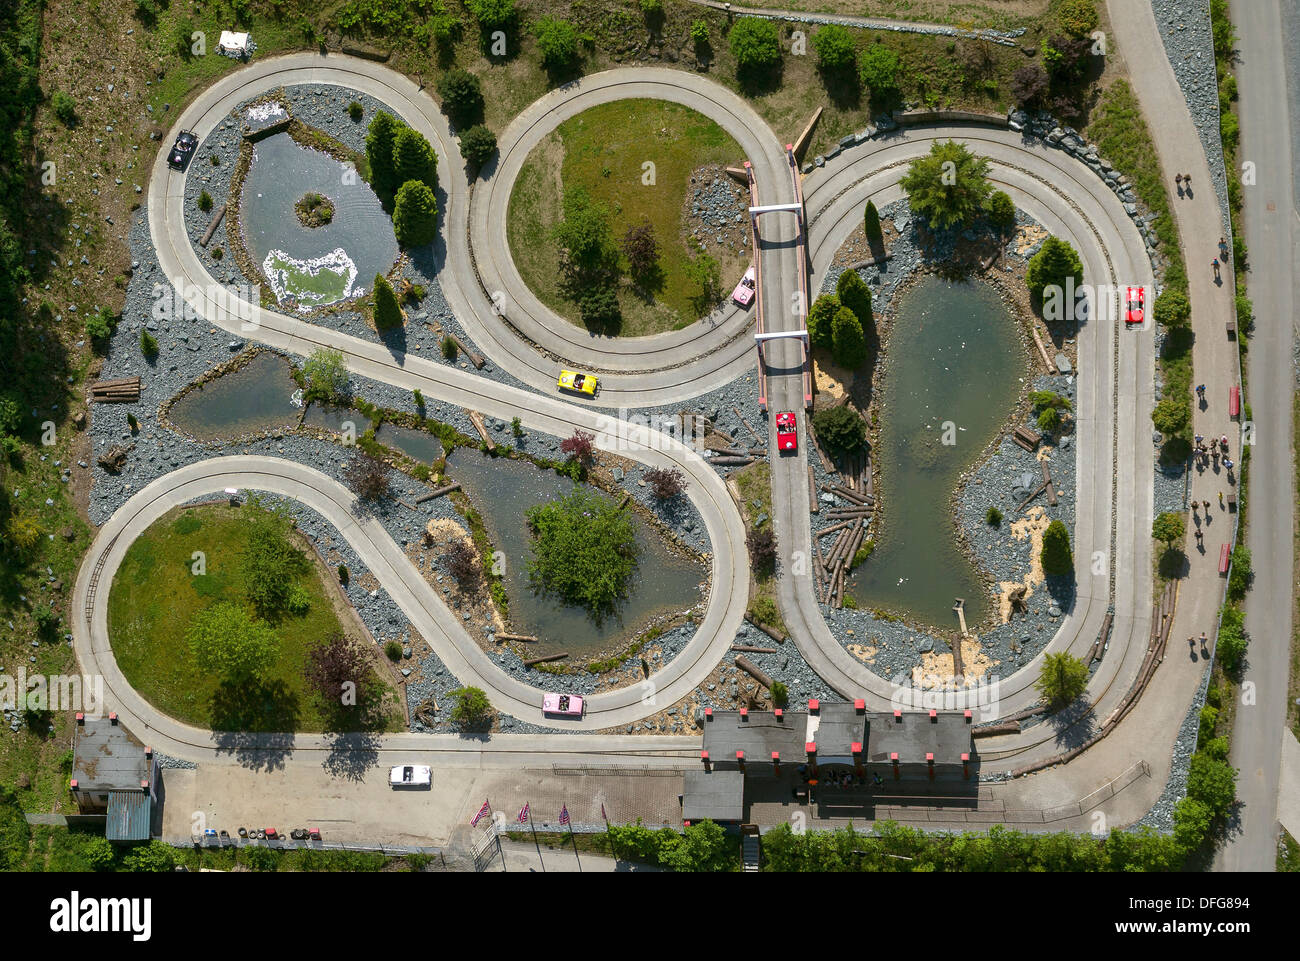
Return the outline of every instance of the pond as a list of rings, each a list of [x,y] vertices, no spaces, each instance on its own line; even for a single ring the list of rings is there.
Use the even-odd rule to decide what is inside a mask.
[[[526,645],[539,656],[562,652],[570,652],[569,664],[583,664],[583,657],[626,643],[656,615],[688,609],[699,601],[698,585],[706,576],[700,565],[669,551],[660,533],[638,515],[634,514],[639,552],[638,570],[631,578],[628,594],[615,613],[598,625],[581,605],[566,603],[553,596],[535,594],[530,585],[527,567],[533,552],[524,514],[529,507],[563,497],[573,489],[573,481],[525,462],[491,457],[469,449],[458,449],[448,456],[447,475],[458,483],[482,516],[495,548],[505,556],[504,585],[509,602],[513,631],[539,636],[539,642]]]
[[[252,261],[260,266],[280,301],[292,296],[301,310],[332,304],[366,293],[376,274],[387,274],[399,255],[391,219],[372,190],[349,166],[324,153],[301,146],[284,132],[256,143],[253,161],[244,182],[240,210],[244,238]],[[309,191],[328,197],[334,208],[332,221],[316,228],[302,226],[294,206]]]
[[[294,396],[299,389],[293,378],[289,361],[277,354],[262,350],[240,368],[220,376],[188,392],[170,407],[168,415],[172,423],[183,432],[200,440],[221,440],[277,428],[291,428],[296,425],[300,407]]]
[[[873,554],[850,578],[847,587],[862,608],[885,608],[932,627],[955,630],[954,599],[964,596],[967,625],[977,624],[988,612],[988,600],[973,563],[958,546],[950,501],[960,476],[993,439],[1015,404],[1028,371],[1014,321],[997,292],[986,284],[954,282],[928,275],[901,298],[888,343],[888,365],[881,388],[881,427],[875,456],[886,517]],[[945,445],[945,424],[950,421],[953,444]]]

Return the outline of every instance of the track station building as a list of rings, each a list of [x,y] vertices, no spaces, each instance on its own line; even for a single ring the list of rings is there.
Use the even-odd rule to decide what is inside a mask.
[[[864,700],[823,704],[813,698],[805,711],[706,711],[700,769],[685,773],[682,817],[687,823],[706,818],[723,823],[747,822],[750,803],[777,802],[817,805],[827,816],[860,816],[876,803],[974,801],[977,796],[979,763],[972,734],[972,711],[902,711],[867,713]]]

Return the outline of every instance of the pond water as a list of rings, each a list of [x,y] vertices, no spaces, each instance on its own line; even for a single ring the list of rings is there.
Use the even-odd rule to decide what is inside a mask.
[[[847,587],[862,608],[885,608],[935,628],[957,629],[953,600],[964,596],[967,623],[972,626],[987,614],[988,601],[972,561],[957,547],[955,522],[949,504],[960,475],[989,444],[1015,404],[1027,373],[1015,323],[996,291],[987,285],[926,276],[901,299],[888,343],[889,367],[883,379],[878,447],[872,454],[880,468],[880,490],[887,516],[873,554],[850,578]],[[952,422],[955,444],[944,445],[945,422]]]
[[[190,391],[171,406],[168,416],[175,426],[189,435],[202,440],[219,440],[276,428],[290,428],[296,425],[300,408],[294,396],[299,389],[291,374],[292,368],[286,359],[272,352],[262,351],[237,370],[222,375]]]
[[[566,651],[572,655],[567,663],[582,665],[584,656],[625,643],[655,615],[689,608],[699,601],[698,587],[706,572],[697,564],[670,552],[659,533],[638,515],[633,514],[640,553],[638,566],[630,581],[628,595],[614,614],[598,625],[583,606],[565,603],[552,596],[535,594],[530,585],[527,568],[533,554],[524,511],[535,505],[561,498],[573,489],[573,481],[525,462],[491,457],[470,449],[458,449],[448,456],[447,475],[458,482],[484,520],[494,545],[506,558],[504,579],[513,631],[537,635],[540,641],[526,646],[541,655]],[[603,497],[609,496],[588,487]]]
[[[422,463],[428,465],[443,455],[440,440],[430,432],[397,426],[385,423],[375,431],[375,440],[380,444],[400,451]]]
[[[292,295],[301,310],[336,303],[367,292],[376,274],[387,274],[399,255],[391,219],[370,187],[345,164],[324,153],[301,146],[284,132],[256,143],[253,161],[244,182],[240,211],[244,236],[252,261],[260,266],[281,301]],[[308,192],[322,193],[335,205],[332,222],[312,229],[301,225],[293,205]]]

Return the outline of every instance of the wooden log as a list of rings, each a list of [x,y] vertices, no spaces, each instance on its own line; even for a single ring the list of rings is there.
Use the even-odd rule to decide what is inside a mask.
[[[854,519],[869,516],[874,512],[874,508],[864,506],[853,509],[838,509],[827,514],[828,518],[837,519]]]
[[[459,350],[467,356],[476,369],[480,369],[485,365],[485,361],[483,357],[475,351],[470,348],[455,334],[448,331],[448,334],[456,344]]]
[[[498,632],[495,636],[498,641],[536,642],[539,637],[532,635],[525,635],[502,632]]]
[[[630,492],[625,492],[622,500],[619,505],[618,510],[621,511],[627,506],[630,501],[632,496]]]
[[[822,530],[815,532],[814,541],[823,536],[841,530],[847,527],[851,526],[853,518],[848,518]]]
[[[864,493],[860,493],[850,490],[842,485],[835,485],[825,484],[822,489],[862,506],[871,506],[874,502],[874,498]]]
[[[1033,338],[1045,365],[1049,373],[1054,375],[1059,373],[1058,369],[1049,357],[1039,332],[1036,323],[1031,328]]]
[[[565,659],[569,657],[569,653],[565,652],[523,661],[523,666],[527,667],[531,667],[541,663],[550,662]]]
[[[1044,460],[1039,462],[1042,470],[1043,484],[1045,486],[1050,506],[1057,506],[1057,498],[1054,486],[1050,474],[1047,462]]]
[[[440,487],[432,491],[422,494],[415,499],[415,504],[420,504],[430,500],[435,499],[456,490],[459,490],[461,486],[459,482],[455,482],[450,484]]]
[[[729,447],[725,448],[715,448],[714,453],[720,455],[740,457],[753,456],[753,452],[749,449],[745,448],[734,448]]]
[[[748,645],[734,645],[730,648],[733,652],[760,653],[764,654],[777,653],[777,648],[765,647],[760,647]]]
[[[722,466],[744,466],[754,462],[754,458],[749,456],[737,457],[739,456],[723,456],[711,458],[709,463]]]
[[[768,636],[779,642],[783,643],[786,639],[786,636],[771,626],[760,623],[756,621],[746,612],[746,620],[753,626]]]
[[[818,454],[824,470],[829,474],[835,473],[835,467],[817,440],[815,432],[809,427],[807,432],[812,442],[814,448]]]
[[[200,241],[202,247],[207,247],[213,234],[223,218],[227,208],[225,204],[217,208],[217,209],[204,234]]]
[[[1021,728],[1019,721],[1007,721],[973,728],[971,732],[973,738],[980,738],[1019,733]]]
[[[764,687],[770,689],[772,685],[772,678],[742,654],[736,656],[734,660],[735,666],[749,674]]]
[[[817,515],[820,510],[820,506],[813,467],[809,463],[808,468],[809,494],[810,502],[810,514]]]
[[[117,378],[97,381],[92,383],[92,389],[106,388],[110,387],[131,385],[138,386],[142,380],[138,374],[130,377]]]
[[[756,443],[763,444],[762,438],[749,423],[741,413],[738,408],[733,406],[732,410],[744,426],[754,438]]]
[[[892,254],[887,254],[870,258],[854,262],[846,266],[845,270],[851,270],[866,269],[880,265],[892,260]]]
[[[792,145],[793,153],[798,160],[802,160],[810,142],[813,131],[823,111],[823,107],[818,106],[804,129]]]
[[[482,415],[476,411],[471,410],[467,412],[469,417],[475,428],[487,446],[489,451],[495,450],[496,445],[486,429]]]
[[[1028,504],[1047,488],[1048,484],[1040,484],[1036,489],[1029,493],[1016,509],[1017,513],[1023,511]]]

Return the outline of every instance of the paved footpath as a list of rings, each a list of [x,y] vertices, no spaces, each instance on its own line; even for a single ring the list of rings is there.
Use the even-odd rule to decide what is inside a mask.
[[[1257,319],[1247,358],[1256,441],[1250,453],[1250,544],[1255,579],[1244,605],[1251,642],[1243,682],[1255,685],[1254,704],[1240,706],[1235,717],[1230,761],[1239,770],[1237,822],[1215,865],[1223,870],[1273,870],[1277,823],[1286,809],[1294,832],[1300,809],[1300,793],[1278,795],[1284,750],[1295,750],[1296,740],[1285,727],[1289,651],[1292,640],[1294,484],[1291,413],[1293,396],[1297,249],[1292,128],[1297,103],[1294,87],[1287,98],[1287,61],[1300,51],[1300,10],[1290,1],[1285,19],[1276,0],[1235,0],[1231,11],[1240,36],[1237,70],[1240,91],[1241,155],[1257,165],[1256,184],[1245,189],[1244,229],[1250,260],[1248,287]]]

